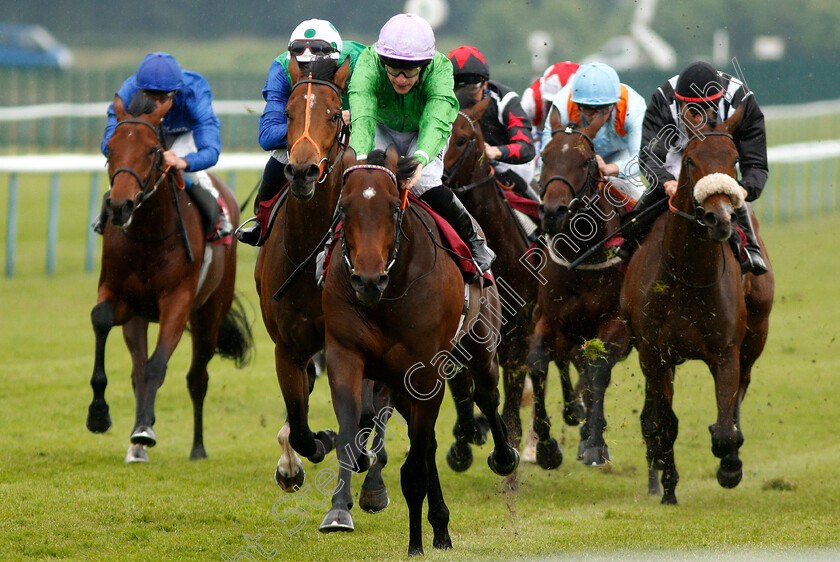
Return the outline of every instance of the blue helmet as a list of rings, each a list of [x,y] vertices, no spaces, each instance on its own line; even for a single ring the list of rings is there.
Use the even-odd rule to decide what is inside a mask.
[[[172,91],[177,89],[182,86],[182,70],[176,59],[172,56],[164,52],[150,53],[145,57],[138,67],[135,77],[135,84],[138,88],[143,89],[166,91]]]
[[[615,70],[607,64],[595,62],[581,65],[576,72],[573,80],[571,101],[583,105],[609,105],[618,102],[620,98],[620,85],[619,78]]]

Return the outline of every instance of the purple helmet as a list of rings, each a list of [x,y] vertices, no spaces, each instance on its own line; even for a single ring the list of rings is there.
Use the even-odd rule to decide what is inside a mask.
[[[378,40],[375,46],[375,52],[383,58],[405,61],[429,61],[435,57],[435,37],[431,26],[425,19],[414,14],[403,13],[393,17],[381,28]]]

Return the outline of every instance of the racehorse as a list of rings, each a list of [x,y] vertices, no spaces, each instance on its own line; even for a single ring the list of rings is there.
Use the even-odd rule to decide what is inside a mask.
[[[426,495],[429,501],[428,519],[434,531],[433,547],[441,549],[452,548],[448,527],[449,512],[443,498],[435,461],[435,425],[445,388],[440,379],[452,376],[448,363],[462,364],[475,387],[474,399],[487,418],[495,445],[487,461],[493,471],[504,476],[515,471],[519,453],[508,444],[505,426],[499,414],[498,365],[495,352],[501,315],[495,285],[482,286],[481,281],[465,286],[459,267],[440,248],[440,232],[428,213],[413,204],[407,208],[407,194],[399,186],[415,172],[415,160],[399,160],[393,145],[387,152],[373,151],[363,163],[357,162],[351,149],[345,153],[344,185],[340,202],[342,221],[341,256],[330,260],[323,296],[326,331],[326,357],[334,410],[340,424],[337,445],[340,483],[326,519],[348,519],[352,496],[347,481],[350,471],[364,471],[371,465],[371,456],[359,431],[363,378],[378,380],[390,388],[397,410],[407,422],[410,448],[401,470],[401,485],[409,510],[409,555],[422,554],[422,506]],[[471,305],[464,324],[467,333],[457,341],[467,288]]]
[[[585,466],[599,466],[610,460],[609,451],[603,437],[606,422],[603,402],[613,366],[630,352],[630,332],[619,315],[620,292],[623,276],[619,260],[604,247],[571,271],[569,265],[593,243],[618,228],[620,220],[615,208],[622,203],[609,189],[599,169],[592,140],[605,122],[605,116],[600,116],[584,129],[578,125],[563,126],[558,112],[552,111],[549,117],[552,138],[542,151],[543,166],[540,180],[542,229],[545,235],[545,265],[542,270],[546,282],[539,287],[536,325],[529,357],[537,379],[545,378],[551,358],[558,365],[563,383],[567,416],[572,402],[569,395],[569,362],[574,362],[579,372],[586,411],[578,453]]]
[[[710,425],[713,454],[722,460],[716,475],[720,485],[729,489],[738,485],[743,476],[742,463],[737,454],[743,441],[740,419],[740,406],[750,381],[751,369],[765,346],[774,291],[773,270],[761,276],[741,275],[738,258],[723,245],[733,233],[731,218],[733,208],[744,204],[743,190],[736,181],[738,153],[731,134],[742,117],[742,106],[723,123],[706,124],[697,130],[685,120],[690,139],[684,150],[677,190],[669,202],[670,210],[660,217],[631,260],[622,290],[621,307],[636,339],[640,364],[646,379],[646,393],[641,422],[649,466],[662,472],[663,504],[677,504],[675,492],[678,479],[673,446],[677,436],[678,420],[672,408],[674,367],[690,359],[699,359],[705,362],[714,377],[717,401],[717,421]],[[771,265],[762,241],[761,249],[765,264]]]
[[[505,395],[503,415],[512,445],[518,447],[522,431],[519,413],[525,378],[531,372],[527,367],[528,338],[531,327],[531,317],[537,295],[538,277],[528,259],[530,241],[512,213],[485,154],[485,144],[479,122],[490,102],[489,97],[477,102],[467,92],[458,96],[461,109],[453,125],[451,138],[444,159],[446,182],[482,226],[488,243],[498,254],[493,268],[502,301],[504,335],[498,348],[499,360],[502,367]],[[481,443],[480,429],[472,422],[472,401],[462,398],[455,400],[459,415],[454,432],[456,439],[446,458],[453,470],[462,471],[469,467],[472,458],[469,442]],[[534,384],[535,426],[540,438],[536,450],[537,463],[543,468],[552,469],[562,464],[562,452],[557,442],[544,431],[548,416],[545,410],[544,393],[545,386],[543,379]],[[450,381],[454,396],[461,393],[457,388],[458,378]]]
[[[280,487],[291,493],[303,484],[305,472],[296,452],[318,463],[334,446],[335,433],[330,430],[312,432],[308,425],[308,402],[315,375],[307,372],[311,357],[324,346],[324,323],[320,292],[310,262],[313,255],[322,248],[331,227],[341,188],[342,155],[346,145],[347,131],[342,119],[341,96],[349,77],[350,69],[349,58],[340,67],[330,59],[316,60],[309,64],[307,75],[303,75],[294,56],[288,64],[293,87],[286,107],[289,162],[285,169],[290,195],[276,213],[276,219],[266,242],[260,249],[255,270],[255,280],[265,326],[275,345],[276,372],[287,409],[287,419],[277,436],[283,452],[275,469],[275,480]],[[359,503],[364,511],[379,512],[388,505],[388,497],[379,472],[388,460],[383,448],[379,448],[377,467],[367,475]],[[374,401],[377,413],[386,406],[382,401]],[[383,423],[383,417],[366,416],[369,424],[375,419]],[[273,297],[282,286],[286,292],[282,297]]]
[[[250,327],[241,305],[234,295],[236,260],[236,243],[211,245],[206,239],[199,212],[184,189],[181,174],[162,167],[164,150],[158,126],[173,103],[169,100],[148,113],[132,116],[125,110],[121,97],[115,96],[114,109],[118,123],[109,144],[108,170],[112,187],[107,202],[110,219],[105,225],[97,303],[91,314],[96,346],[94,370],[91,380],[93,396],[86,423],[89,430],[96,433],[106,432],[112,423],[104,394],[107,381],[104,365],[106,339],[112,327],[120,325],[132,358],[132,379],[136,401],[136,418],[126,462],[148,461],[146,446],[156,445],[154,404],[157,391],[164,381],[168,362],[188,324],[192,339],[192,360],[187,379],[194,412],[194,437],[190,459],[206,458],[203,442],[203,403],[208,383],[207,364],[217,351],[242,366],[248,362],[252,346]],[[238,220],[238,207],[231,190],[212,174],[211,179],[224,200],[234,220]],[[159,322],[160,328],[156,346],[150,358],[147,351],[148,322]]]

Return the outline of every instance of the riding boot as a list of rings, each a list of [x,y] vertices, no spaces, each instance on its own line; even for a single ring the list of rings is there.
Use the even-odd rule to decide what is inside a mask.
[[[193,182],[189,189],[190,196],[198,208],[205,222],[205,235],[209,237],[213,235],[213,241],[232,234],[233,230],[228,218],[222,211],[217,198],[219,193],[211,186],[203,185],[205,181],[211,181],[208,175],[204,181],[203,182],[201,176],[190,178]]]
[[[277,187],[267,182],[262,177],[260,184],[254,203],[254,217],[246,221],[236,230],[235,234],[239,241],[255,247],[259,247],[264,243],[266,234],[259,219],[259,206],[261,202],[269,200],[275,196],[278,190]]]
[[[658,213],[649,213],[638,218],[641,213],[667,196],[663,188],[657,185],[648,188],[639,198],[633,210],[622,218],[622,233],[624,242],[617,252],[617,256],[628,262],[636,248],[649,230],[658,217]]]
[[[104,194],[99,215],[94,220],[91,224],[92,229],[98,234],[102,235],[109,216],[108,209],[108,201],[110,194],[110,189]]]
[[[744,232],[746,239],[745,252],[749,261],[741,264],[742,268],[742,273],[750,272],[757,276],[766,273],[768,269],[762,257],[759,243],[753,228],[751,217],[746,204],[734,210],[738,224]]]
[[[472,254],[475,264],[481,276],[488,271],[496,257],[495,253],[489,248],[479,232],[477,224],[463,205],[446,186],[440,185],[425,192],[420,198],[427,203],[449,223],[469,248]]]

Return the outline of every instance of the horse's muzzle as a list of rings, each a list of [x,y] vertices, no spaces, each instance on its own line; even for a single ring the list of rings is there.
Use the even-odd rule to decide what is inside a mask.
[[[321,176],[321,169],[316,164],[309,164],[299,168],[290,163],[284,168],[284,174],[290,183],[290,188],[293,195],[302,200],[309,200],[314,194],[315,188],[315,184]]]
[[[110,198],[106,200],[106,208],[109,215],[111,216],[114,226],[121,227],[126,227],[130,222],[135,206],[135,202],[131,199],[127,199],[117,206],[115,206]]]
[[[708,211],[703,214],[702,219],[703,224],[708,228],[710,238],[716,242],[723,242],[729,239],[732,233],[731,215],[719,212]]]
[[[555,235],[560,233],[567,218],[569,210],[567,206],[561,205],[547,208],[544,204],[540,204],[538,209],[543,232],[549,235]]]
[[[387,287],[389,280],[388,275],[384,273],[372,276],[353,273],[350,277],[350,283],[360,303],[366,306],[371,306],[377,304],[381,299],[382,295]]]

